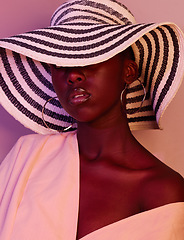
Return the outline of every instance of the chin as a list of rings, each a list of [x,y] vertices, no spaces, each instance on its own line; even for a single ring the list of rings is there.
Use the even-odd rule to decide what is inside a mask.
[[[95,111],[89,110],[89,107],[88,109],[86,108],[75,108],[75,110],[72,109],[70,112],[70,109],[65,109],[69,115],[73,117],[77,122],[90,122],[94,120],[95,118]]]

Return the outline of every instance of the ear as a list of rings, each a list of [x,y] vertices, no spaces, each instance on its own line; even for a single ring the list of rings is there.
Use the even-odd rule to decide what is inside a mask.
[[[138,67],[135,61],[128,59],[126,59],[124,63],[125,64],[124,79],[124,80],[126,84],[130,84],[135,81],[138,77]]]

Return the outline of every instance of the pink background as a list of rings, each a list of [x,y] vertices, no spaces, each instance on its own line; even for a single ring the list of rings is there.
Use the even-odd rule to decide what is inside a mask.
[[[133,132],[137,139],[149,150],[161,160],[179,172],[184,176],[184,140],[183,142],[184,134],[184,112],[183,108],[184,102],[184,95],[182,94],[184,90],[184,82],[183,82],[176,96],[166,111],[162,121],[163,130],[157,130],[137,131]],[[0,17],[0,38],[42,27],[48,26],[50,17],[55,9],[64,1],[52,0],[26,0],[7,0],[5,1],[1,0]],[[184,19],[183,14],[184,4],[184,0],[156,0],[152,1],[144,0],[121,0],[134,14],[138,22],[154,22],[171,21],[177,23],[184,31]],[[27,129],[14,119],[0,106],[0,161],[2,160],[20,136],[27,134],[33,133],[31,130]]]

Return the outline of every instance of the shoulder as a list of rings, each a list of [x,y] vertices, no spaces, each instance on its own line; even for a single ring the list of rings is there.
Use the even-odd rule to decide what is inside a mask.
[[[17,160],[17,159],[22,160],[27,155],[31,155],[32,152],[34,152],[34,149],[38,149],[41,142],[42,142],[47,138],[46,135],[34,134],[29,134],[31,135],[26,135],[19,138],[15,144],[9,152],[3,161],[2,160],[1,168],[5,165],[9,164],[13,165]]]
[[[33,149],[37,149],[41,146],[42,146],[47,142],[51,135],[32,134],[31,134],[29,135],[21,136],[17,141],[16,143],[10,152],[10,153],[14,152],[14,153],[16,152],[20,154],[21,152],[25,152],[24,153],[33,151]]]
[[[5,159],[3,160],[1,165],[5,165],[9,160],[11,163],[19,157],[19,159],[25,159],[27,155],[28,156],[33,156],[34,154],[49,153],[58,149],[63,148],[73,139],[75,138],[75,134],[73,133],[67,133],[63,134],[50,134],[46,135],[38,134],[32,134],[23,136],[18,139],[16,143],[7,155]]]
[[[20,137],[15,145],[15,146],[17,145],[23,147],[27,147],[29,144],[30,148],[31,146],[36,147],[42,146],[43,147],[45,145],[56,146],[67,140],[70,141],[70,139],[76,138],[75,137],[75,133],[73,132],[68,132],[66,133],[47,134],[45,135],[39,134],[33,134],[27,135]]]
[[[146,210],[161,206],[167,204],[177,202],[184,202],[184,178],[178,173],[166,165],[160,162],[157,166],[152,169],[148,175],[146,180],[144,183],[143,192],[142,190],[143,196],[143,206],[144,210]]]

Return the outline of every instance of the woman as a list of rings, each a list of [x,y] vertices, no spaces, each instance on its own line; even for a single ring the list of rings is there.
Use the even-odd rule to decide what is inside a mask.
[[[53,84],[58,97],[62,105],[68,113],[76,119],[78,124],[77,137],[79,146],[80,162],[80,197],[78,231],[79,238],[102,227],[132,215],[163,205],[173,202],[184,201],[184,182],[182,178],[153,156],[138,143],[132,135],[129,129],[125,111],[122,111],[120,96],[125,84],[129,84],[136,80],[138,75],[138,68],[134,61],[130,58],[129,49],[104,62],[84,67],[72,68],[51,66]]]
[[[45,135],[32,135],[21,138],[2,164],[0,178],[2,188],[1,193],[1,239],[77,239],[113,239],[148,239],[169,239],[176,236],[181,240],[183,235],[184,181],[180,175],[162,163],[138,143],[131,133],[130,128],[156,127],[155,120],[159,121],[164,109],[178,88],[183,71],[183,36],[178,28],[172,24],[137,24],[129,10],[123,5],[115,1],[104,0],[101,4],[96,1],[70,1],[59,8],[53,15],[51,23],[52,27],[1,40],[1,95],[2,102],[22,123],[40,133],[52,133]],[[54,135],[52,130],[74,130],[75,126],[78,130]],[[64,110],[60,109],[55,92]],[[45,99],[45,104],[39,105]],[[50,72],[52,76],[52,86]]]

